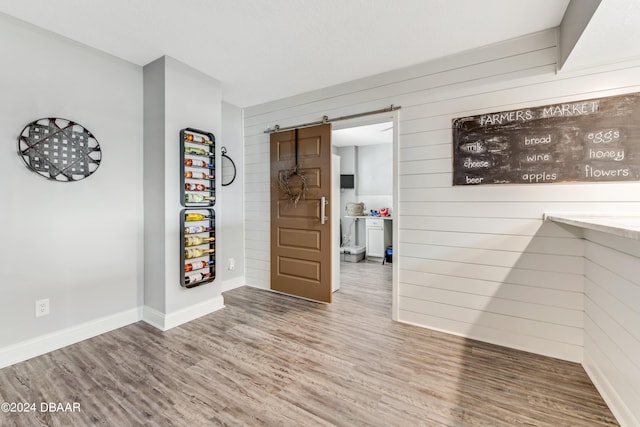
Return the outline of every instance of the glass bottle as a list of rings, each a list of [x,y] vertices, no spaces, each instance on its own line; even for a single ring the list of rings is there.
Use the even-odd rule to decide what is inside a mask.
[[[202,221],[202,220],[210,218],[210,216],[208,215],[203,214],[199,213],[187,213],[185,216],[185,220],[188,221]]]
[[[199,194],[185,194],[185,202],[190,203],[201,203],[207,201],[215,201],[215,197],[213,196],[206,196]]]
[[[208,168],[210,169],[214,167],[213,163],[208,163],[203,160],[186,158],[185,157],[184,162],[186,166],[195,167],[199,167]]]
[[[189,226],[184,228],[184,233],[187,234],[194,234],[208,232],[213,230],[213,228],[212,227],[204,226]]]
[[[192,248],[188,248],[190,249],[185,249],[185,259],[191,259],[200,257],[205,255],[214,253],[216,249],[208,249]]]
[[[209,273],[198,273],[186,276],[185,277],[185,284],[190,284],[201,281],[206,278],[211,277],[211,272],[207,272]]]
[[[189,272],[195,270],[202,269],[214,264],[216,262],[212,260],[207,261],[203,260],[204,261],[199,261],[185,264],[184,270],[185,272]]]
[[[208,186],[207,188],[204,184],[199,184],[185,183],[185,190],[192,191],[204,191],[208,190]]]
[[[185,246],[195,246],[200,245],[205,243],[209,243],[215,241],[215,237],[211,237],[191,236],[187,236],[189,237],[185,237]]]
[[[213,141],[207,139],[203,136],[199,135],[195,135],[190,133],[184,132],[184,137],[185,141],[190,142],[200,143],[210,145],[214,144],[213,143]]]
[[[214,179],[214,175],[211,175],[200,172],[185,171],[185,178],[196,179]]]
[[[210,155],[210,154],[206,149],[198,147],[186,147],[184,148],[185,154],[188,154],[206,156]]]

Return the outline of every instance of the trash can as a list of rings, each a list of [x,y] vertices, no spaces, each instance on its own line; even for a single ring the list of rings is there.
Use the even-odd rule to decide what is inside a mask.
[[[390,263],[392,263],[392,259],[393,251],[391,246],[390,246],[386,248],[385,255],[385,262]]]

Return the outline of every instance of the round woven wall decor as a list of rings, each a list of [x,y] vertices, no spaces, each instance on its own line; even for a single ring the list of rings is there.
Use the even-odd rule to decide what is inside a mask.
[[[76,181],[86,178],[95,172],[99,167],[102,157],[100,146],[97,140],[92,133],[81,125],[70,120],[58,118],[43,118],[30,123],[22,131],[18,139],[18,152],[28,168],[47,179],[64,182]]]

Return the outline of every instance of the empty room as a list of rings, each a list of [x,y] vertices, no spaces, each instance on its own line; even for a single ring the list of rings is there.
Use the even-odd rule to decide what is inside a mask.
[[[633,0],[272,0],[150,1],[9,0],[0,2],[0,140],[0,365],[0,426],[582,426],[639,426],[640,422],[640,48],[640,2]]]

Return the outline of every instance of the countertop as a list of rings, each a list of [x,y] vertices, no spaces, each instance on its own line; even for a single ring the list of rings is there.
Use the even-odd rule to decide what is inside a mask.
[[[344,217],[350,218],[361,219],[378,219],[391,220],[394,219],[390,216],[369,216],[371,215],[365,216],[348,216],[348,215]]]
[[[587,214],[569,213],[545,213],[543,219],[546,220],[598,231],[636,240],[640,240],[640,215],[636,216],[628,215]]]

